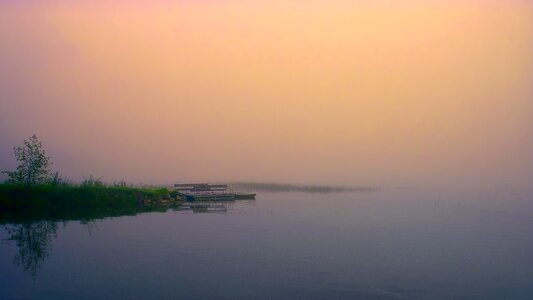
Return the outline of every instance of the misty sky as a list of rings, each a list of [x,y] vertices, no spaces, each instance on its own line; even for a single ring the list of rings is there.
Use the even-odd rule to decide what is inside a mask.
[[[76,181],[87,175],[131,182],[166,183],[177,181],[261,181],[389,186],[446,185],[493,185],[530,187],[533,177],[533,88],[533,7],[525,1],[182,1],[0,1],[0,170],[15,168],[12,147],[36,132],[61,174]]]

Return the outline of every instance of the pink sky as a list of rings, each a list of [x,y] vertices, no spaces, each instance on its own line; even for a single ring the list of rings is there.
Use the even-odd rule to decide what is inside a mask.
[[[76,180],[90,174],[112,180],[152,183],[195,180],[216,181],[237,180],[386,185],[469,184],[530,186],[532,175],[532,113],[533,11],[527,1],[408,1],[401,4],[391,1],[225,1],[133,1],[40,1],[26,2],[2,1],[0,11],[0,170],[15,167],[11,148],[35,132],[42,139],[58,170],[65,176]]]

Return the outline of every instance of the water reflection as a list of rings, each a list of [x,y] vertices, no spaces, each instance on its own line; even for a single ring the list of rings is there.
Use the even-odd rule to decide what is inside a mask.
[[[14,257],[14,263],[22,268],[26,272],[34,276],[36,275],[37,271],[50,253],[52,240],[57,236],[57,222],[49,221],[39,221],[39,222],[20,224],[13,224],[3,225],[4,229],[9,236],[6,240],[15,242],[19,252]]]
[[[195,213],[226,213],[231,204],[225,201],[224,202],[211,201],[207,202],[191,202],[185,203],[181,205],[176,209],[179,211],[189,211]]]
[[[18,250],[13,259],[14,264],[20,266],[23,271],[35,277],[38,271],[51,252],[53,239],[57,238],[58,224],[67,225],[67,221],[77,221],[88,229],[90,235],[96,227],[95,220],[124,216],[132,216],[143,213],[174,211],[188,213],[226,213],[231,210],[235,201],[203,201],[199,202],[186,202],[163,205],[143,205],[133,208],[126,208],[106,207],[87,209],[78,209],[74,208],[66,210],[21,212],[22,211],[0,211],[0,228],[9,236],[3,240],[9,243],[14,242]],[[248,202],[250,200],[241,200]]]

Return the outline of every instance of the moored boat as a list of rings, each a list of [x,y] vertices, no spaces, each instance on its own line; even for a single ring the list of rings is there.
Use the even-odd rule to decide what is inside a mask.
[[[187,201],[230,201],[240,199],[255,199],[256,193],[251,193],[233,192],[231,188],[224,184],[218,184],[196,183],[190,184],[184,183],[182,184],[175,184],[174,189],[178,194],[182,198]]]
[[[246,193],[239,192],[235,193],[235,199],[255,199],[256,193]]]

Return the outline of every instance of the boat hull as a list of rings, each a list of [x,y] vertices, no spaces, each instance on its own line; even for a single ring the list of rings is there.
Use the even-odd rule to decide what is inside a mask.
[[[256,193],[236,193],[235,195],[235,199],[255,199]]]
[[[184,197],[186,201],[231,201],[236,199],[234,194],[183,194],[183,199]]]

